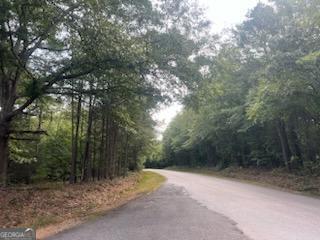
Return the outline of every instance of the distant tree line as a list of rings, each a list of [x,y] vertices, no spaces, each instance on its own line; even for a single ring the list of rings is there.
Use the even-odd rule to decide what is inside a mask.
[[[249,12],[246,20],[232,30],[230,39],[219,44],[210,64],[201,70],[205,79],[184,99],[185,107],[183,112],[176,117],[165,132],[163,142],[163,165],[211,166],[220,169],[233,165],[244,167],[250,167],[273,168],[284,167],[291,171],[300,171],[305,170],[313,174],[320,174],[320,59],[320,26],[319,1],[313,0],[302,1],[274,0],[267,4],[260,3]]]

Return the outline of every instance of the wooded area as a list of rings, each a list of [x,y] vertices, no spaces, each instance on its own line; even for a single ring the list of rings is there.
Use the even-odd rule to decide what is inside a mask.
[[[202,16],[202,10],[195,5],[183,0],[157,1],[139,0],[135,1],[119,0],[1,0],[0,5],[0,167],[1,184],[53,180],[74,182],[111,178],[126,175],[127,171],[141,168],[143,159],[150,150],[155,138],[154,125],[151,114],[160,104],[169,102],[181,87],[188,88],[202,78],[199,70],[203,64],[202,60],[206,58],[202,50],[207,44],[204,39],[209,24]]]
[[[0,5],[0,181],[2,186],[12,183],[28,183],[46,180],[77,182],[112,178],[126,175],[128,170],[140,169],[146,159],[146,167],[163,167],[175,165],[194,166],[211,166],[220,169],[230,166],[274,168],[285,167],[290,171],[305,171],[312,174],[320,174],[320,96],[319,91],[320,57],[320,3],[316,0],[272,0],[267,4],[260,3],[249,12],[246,20],[221,36],[212,34],[210,24],[200,7],[193,0],[135,0],[1,0]],[[167,104],[177,99],[183,102],[184,110],[173,121],[164,134],[162,144],[156,140],[155,125],[152,114],[162,104]]]
[[[174,165],[187,166],[209,166],[221,169],[234,165],[242,167],[257,167],[269,169],[283,167],[290,171],[320,175],[320,137],[320,96],[319,92],[320,54],[320,20],[319,1],[315,0],[300,1],[280,0],[274,0],[267,4],[260,3],[249,12],[247,19],[230,32],[230,37],[220,41],[211,62],[202,71],[204,78],[195,91],[191,91],[184,101],[184,111],[176,117],[165,132],[163,142],[163,155],[158,155],[146,162],[148,167],[162,167]]]

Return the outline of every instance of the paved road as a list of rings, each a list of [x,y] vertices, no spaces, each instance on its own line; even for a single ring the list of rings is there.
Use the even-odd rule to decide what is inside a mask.
[[[244,240],[320,240],[320,200],[248,184],[217,178],[194,174],[162,170],[154,170],[168,178],[167,183],[156,192],[132,202],[123,207],[109,213],[103,217],[52,237],[50,240],[81,240],[85,239],[108,240]]]
[[[254,240],[320,240],[320,200],[313,198],[258,186],[229,180],[188,173],[160,170],[155,171],[160,173],[168,178],[168,183],[185,188],[192,198],[213,211],[221,214],[231,219],[237,223],[237,226],[245,235]]]
[[[52,240],[154,240],[248,240],[235,226],[234,222],[219,214],[212,212],[189,197],[183,188],[166,184],[157,191],[147,196],[134,201],[119,209],[118,209],[95,221],[92,221],[70,230],[59,234],[49,239]]]

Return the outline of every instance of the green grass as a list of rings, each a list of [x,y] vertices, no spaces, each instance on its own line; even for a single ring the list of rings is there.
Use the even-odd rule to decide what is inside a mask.
[[[165,183],[166,178],[163,176],[153,172],[145,171],[141,173],[141,176],[138,184],[136,188],[137,193],[146,193],[155,191],[155,190],[161,186],[164,181]]]
[[[32,227],[36,229],[39,228],[47,226],[53,224],[57,223],[59,221],[57,217],[55,216],[49,215],[51,216],[39,216],[35,218],[32,224]]]
[[[168,170],[178,171],[183,172],[196,173],[204,175],[220,177],[224,177],[221,175],[219,175],[219,171],[213,168],[209,168],[191,167],[178,167],[175,166],[166,168]]]

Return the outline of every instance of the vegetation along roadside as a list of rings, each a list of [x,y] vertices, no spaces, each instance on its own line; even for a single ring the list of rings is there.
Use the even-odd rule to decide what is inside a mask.
[[[251,168],[229,167],[222,170],[218,170],[214,168],[207,168],[200,167],[196,168],[184,167],[169,167],[168,169],[177,171],[181,171],[202,174],[206,175],[226,178],[230,178],[251,183],[275,188],[279,188],[283,190],[298,192],[304,194],[313,196],[320,197],[320,176],[311,176],[307,174],[290,173],[285,170],[287,169],[281,169],[281,168],[269,170],[263,169]]]
[[[155,190],[164,182],[165,178],[155,173],[149,172],[142,172],[138,173],[130,173],[126,178],[118,178],[111,181],[102,181],[78,184],[49,183],[1,189],[0,200],[0,227],[12,227],[31,226],[37,229],[37,235],[39,239],[43,238],[76,225],[86,220],[91,219],[106,213],[106,211],[116,208],[141,195]]]

